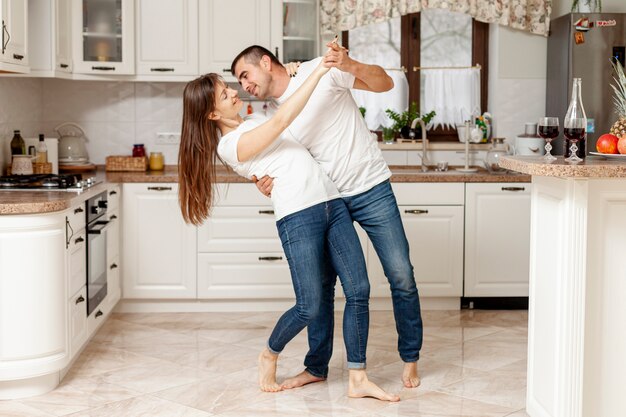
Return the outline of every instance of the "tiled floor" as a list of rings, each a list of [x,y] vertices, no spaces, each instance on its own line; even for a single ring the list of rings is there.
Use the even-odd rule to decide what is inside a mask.
[[[97,333],[57,389],[45,395],[16,401],[0,401],[0,416],[47,416],[130,417],[139,416],[194,417],[219,415],[224,417],[271,416],[411,417],[494,416],[524,417],[526,374],[527,312],[523,311],[427,311],[423,312],[425,341],[419,363],[422,385],[415,389],[403,389],[399,379],[402,367],[396,352],[396,336],[393,317],[390,312],[372,312],[368,353],[368,371],[370,378],[389,391],[399,393],[402,401],[392,404],[370,399],[350,399],[346,397],[347,372],[344,368],[345,353],[341,337],[341,326],[337,327],[332,367],[328,381],[274,394],[260,392],[256,384],[256,356],[262,348],[279,313],[191,313],[169,314],[114,314]],[[279,380],[300,371],[303,357],[308,349],[304,332],[286,348],[279,362]]]

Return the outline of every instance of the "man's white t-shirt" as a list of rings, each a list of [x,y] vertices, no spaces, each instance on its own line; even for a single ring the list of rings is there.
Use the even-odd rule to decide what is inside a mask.
[[[266,149],[255,157],[248,161],[240,162],[237,156],[237,144],[242,134],[264,123],[268,119],[258,115],[251,115],[236,129],[221,137],[218,146],[218,153],[222,160],[232,167],[238,174],[249,179],[253,176],[260,178],[266,175],[274,178],[271,197],[274,208],[276,220],[317,204],[341,197],[336,187],[305,148],[297,142],[286,132]]]
[[[298,142],[304,145],[337,187],[343,197],[355,195],[367,191],[390,177],[391,173],[384,159],[376,141],[372,136],[350,92],[356,79],[352,74],[332,68],[321,80],[300,115],[293,121],[288,130]],[[285,93],[275,101],[280,105],[286,101],[316,68],[322,58],[318,58],[300,65],[297,75],[291,79]]]

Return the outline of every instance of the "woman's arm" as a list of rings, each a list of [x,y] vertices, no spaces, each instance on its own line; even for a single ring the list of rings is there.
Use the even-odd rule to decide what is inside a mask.
[[[251,159],[269,146],[291,123],[300,113],[306,104],[322,76],[328,72],[329,68],[325,67],[325,61],[323,58],[316,69],[294,93],[291,97],[282,104],[271,119],[259,126],[241,135],[237,145],[237,157],[240,162],[244,162]]]

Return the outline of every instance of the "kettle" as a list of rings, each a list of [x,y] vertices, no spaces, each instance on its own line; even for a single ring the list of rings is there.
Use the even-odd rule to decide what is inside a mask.
[[[87,138],[83,129],[76,123],[66,122],[53,129],[59,134],[58,159],[60,165],[89,165],[89,158],[85,144]]]

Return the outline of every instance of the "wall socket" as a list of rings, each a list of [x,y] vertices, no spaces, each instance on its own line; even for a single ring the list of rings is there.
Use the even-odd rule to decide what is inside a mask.
[[[157,132],[156,135],[157,135],[156,144],[165,145],[178,145],[180,142],[180,138],[181,134],[177,132]]]

